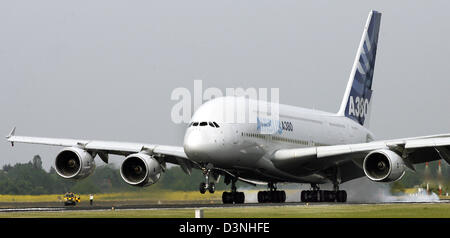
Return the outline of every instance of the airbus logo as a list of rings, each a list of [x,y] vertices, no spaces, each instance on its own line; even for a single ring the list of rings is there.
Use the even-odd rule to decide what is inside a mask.
[[[354,116],[358,118],[364,118],[367,116],[369,109],[369,100],[361,97],[356,97],[350,96],[349,101],[349,105],[348,114]]]
[[[278,120],[273,120],[268,118],[264,118],[258,117],[257,120],[257,131],[262,134],[281,134],[282,132],[281,122]]]

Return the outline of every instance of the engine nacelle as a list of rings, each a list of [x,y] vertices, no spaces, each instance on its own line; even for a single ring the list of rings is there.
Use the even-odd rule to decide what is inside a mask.
[[[62,149],[57,156],[55,160],[55,169],[58,175],[64,178],[71,179],[79,179],[84,178],[92,174],[95,169],[95,164],[93,156],[88,152],[82,149],[74,147],[70,147]]]
[[[162,169],[160,163],[155,159],[153,157],[143,153],[130,154],[132,155],[127,156],[121,166],[120,173],[125,182],[131,185],[136,186],[148,186],[153,184],[157,182],[160,178]]]
[[[406,167],[403,160],[399,155],[392,151],[387,149],[382,149],[370,152],[365,158],[363,164],[363,168],[366,175],[370,180],[378,182],[390,182],[398,180],[404,175]]]

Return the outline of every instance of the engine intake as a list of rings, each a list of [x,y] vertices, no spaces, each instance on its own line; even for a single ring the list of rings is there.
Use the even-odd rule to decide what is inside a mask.
[[[132,155],[127,156],[121,166],[120,173],[125,182],[131,185],[136,186],[148,186],[153,184],[157,182],[160,178],[162,169],[160,163],[155,159],[151,156],[143,153],[130,154]]]
[[[58,175],[64,178],[71,179],[79,179],[84,178],[92,174],[95,168],[95,164],[94,159],[90,153],[82,149],[74,147],[69,147],[63,149],[57,156],[55,160],[55,169]]]
[[[398,180],[404,175],[406,167],[403,160],[399,155],[392,151],[385,149],[370,152],[365,158],[363,164],[363,168],[366,175],[370,180],[378,182],[390,182]]]

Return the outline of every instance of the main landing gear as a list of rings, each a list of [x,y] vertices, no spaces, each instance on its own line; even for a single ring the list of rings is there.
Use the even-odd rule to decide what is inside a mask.
[[[245,201],[245,194],[242,192],[238,192],[235,183],[236,183],[236,179],[232,178],[234,179],[231,179],[232,186],[231,187],[231,192],[223,192],[222,196],[222,200],[224,204],[243,204]],[[229,178],[226,178],[227,181],[224,183],[229,184],[230,180]]]
[[[269,191],[259,191],[258,194],[258,202],[261,203],[284,203],[286,200],[286,195],[285,191],[277,191],[275,186],[274,183],[269,183],[268,186],[269,187]]]
[[[311,184],[311,186],[312,190],[307,191],[302,191],[301,194],[301,202],[339,202],[343,203],[347,201],[347,194],[345,190],[339,190],[339,189],[338,185],[334,185],[334,189],[333,191],[321,190],[320,189],[317,185],[318,184]]]

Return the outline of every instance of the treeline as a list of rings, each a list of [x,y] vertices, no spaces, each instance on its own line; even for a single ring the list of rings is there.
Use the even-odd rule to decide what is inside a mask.
[[[0,172],[0,194],[10,194],[14,195],[25,194],[33,195],[42,194],[62,194],[69,191],[82,194],[97,193],[125,192],[128,191],[141,191],[145,189],[157,190],[159,189],[188,191],[197,190],[200,182],[205,181],[202,173],[198,170],[193,170],[191,176],[185,174],[177,165],[166,170],[162,175],[161,179],[156,184],[143,188],[131,186],[125,183],[121,177],[118,169],[108,165],[97,167],[92,175],[84,179],[76,180],[65,179],[56,174],[56,170],[52,167],[49,172],[45,171],[42,167],[42,160],[37,154],[29,163],[20,163],[13,165],[5,165]],[[216,185],[216,189],[224,189],[225,185],[222,183]]]
[[[399,180],[391,184],[392,192],[401,192],[408,188],[417,187],[426,188],[428,182],[429,188],[434,193],[438,194],[440,185],[443,193],[450,192],[450,167],[445,161],[441,160],[441,165],[439,169],[439,161],[428,162],[428,168],[425,163],[415,165],[416,172],[407,169],[405,175]]]
[[[69,191],[83,194],[120,192],[150,190],[158,190],[162,189],[169,190],[198,191],[199,183],[205,181],[201,171],[193,169],[191,176],[185,174],[180,167],[176,166],[169,168],[162,175],[160,181],[153,185],[143,188],[131,186],[125,183],[121,177],[118,169],[108,165],[97,167],[92,175],[84,179],[78,180],[69,180],[60,177],[52,167],[48,173],[42,167],[42,160],[37,154],[29,163],[20,163],[13,165],[5,165],[0,172],[0,194],[13,194],[11,195],[26,194],[34,195],[41,194],[62,194]],[[449,166],[443,161],[440,172],[438,172],[438,161],[430,163],[426,170],[425,164],[416,165],[417,173],[407,171],[404,177],[400,180],[391,184],[396,191],[417,186],[425,187],[427,178],[429,180],[431,189],[435,192],[437,192],[440,177],[444,192],[449,190],[450,172]],[[216,184],[216,190],[229,189],[229,186],[225,186],[222,178],[220,183]],[[264,189],[264,187],[260,187],[257,189]]]

